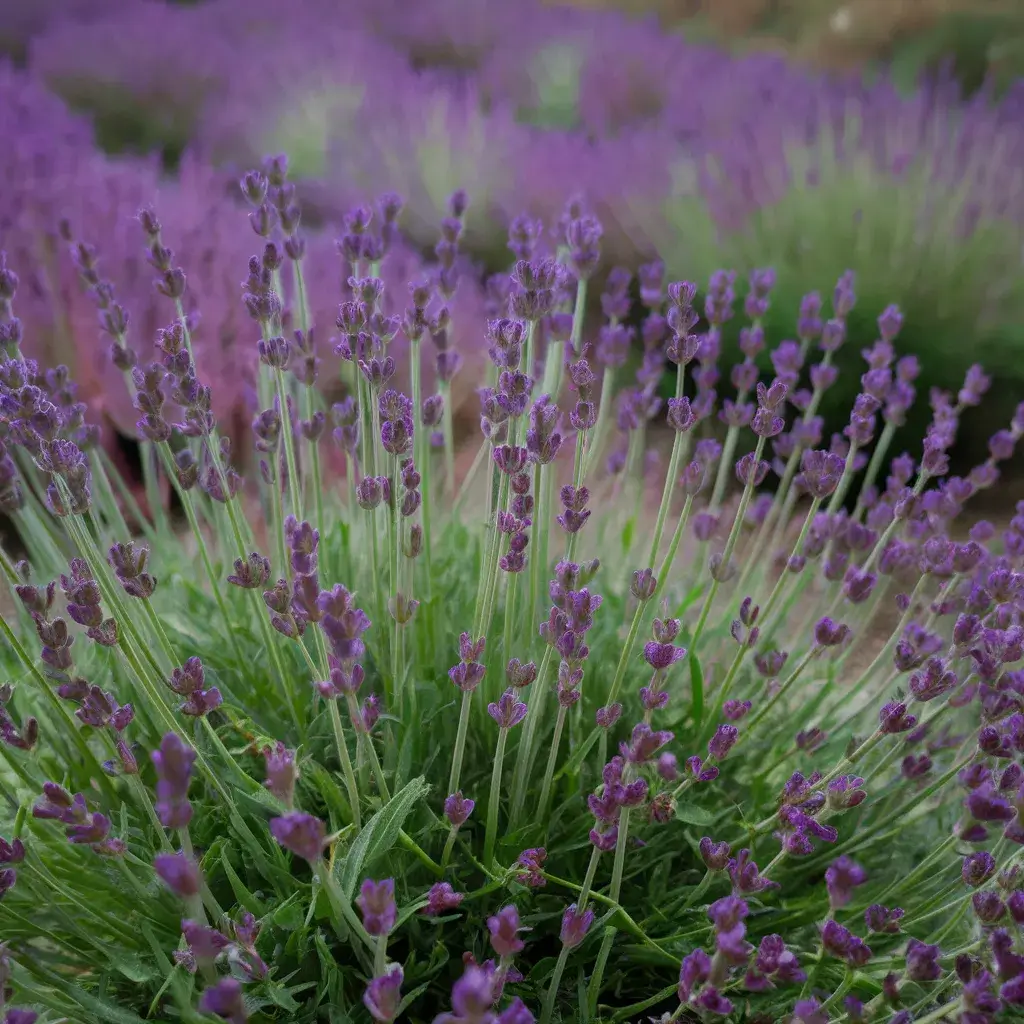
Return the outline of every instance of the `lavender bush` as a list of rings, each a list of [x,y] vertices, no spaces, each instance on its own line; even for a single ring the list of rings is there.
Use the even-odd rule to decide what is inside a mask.
[[[695,283],[667,281],[661,264],[606,274],[599,321],[584,317],[601,257],[602,225],[576,201],[554,225],[518,217],[509,234],[512,270],[489,287],[495,315],[464,327],[485,339],[490,363],[477,373],[482,439],[467,475],[456,474],[451,389],[471,369],[454,343],[467,195],[451,194],[432,263],[403,287],[384,285],[400,247],[397,196],[350,210],[335,248],[336,309],[320,320],[308,300],[312,258],[283,156],[241,178],[251,228],[248,267],[183,266],[154,208],[141,209],[135,228],[165,314],[152,359],[106,269],[102,238],[66,241],[135,410],[142,468],[154,492],[169,485],[174,507],[147,518],[96,448],[97,430],[68,370],[25,359],[17,268],[0,262],[1,503],[14,528],[0,562],[13,599],[3,608],[2,789],[0,1007],[15,1022],[435,1020],[441,1024],[582,1020],[997,1021],[1024,1006],[1024,768],[1024,506],[1002,533],[983,521],[960,533],[956,520],[975,492],[993,485],[1024,431],[1024,404],[967,478],[948,475],[961,414],[982,402],[991,381],[975,366],[955,394],[932,393],[930,426],[911,454],[893,450],[893,433],[915,401],[916,360],[893,350],[904,317],[890,305],[867,336],[846,338],[857,282],[844,273],[826,304],[813,292],[791,314],[797,340],[769,344],[764,331],[776,277],[715,272],[700,304]],[[196,353],[191,294],[209,273],[235,274],[259,373],[252,431],[260,472],[243,480]],[[844,431],[826,442],[818,413],[844,344],[861,348],[860,388]],[[727,371],[737,397],[719,399],[722,329],[739,319],[743,360]],[[342,398],[327,408],[318,388],[328,350],[341,357]],[[407,366],[408,390],[397,388],[396,353]],[[775,375],[761,380],[757,359],[767,351]]]

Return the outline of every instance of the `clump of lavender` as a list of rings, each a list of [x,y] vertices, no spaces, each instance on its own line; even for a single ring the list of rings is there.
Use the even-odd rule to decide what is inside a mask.
[[[286,159],[276,156],[242,178],[252,259],[234,269],[257,374],[252,430],[260,471],[243,478],[193,338],[192,275],[212,272],[179,262],[153,209],[140,213],[137,242],[149,261],[164,316],[150,360],[111,285],[89,291],[109,320],[154,494],[172,493],[182,518],[145,515],[92,441],[93,409],[78,400],[71,372],[23,358],[17,268],[0,260],[0,500],[15,531],[0,560],[13,603],[2,615],[1,781],[8,809],[0,842],[0,1006],[7,1019],[289,1021],[316,1017],[326,1006],[369,1019],[545,1023],[582,1013],[587,1019],[991,1022],[1024,1004],[1024,669],[1024,506],[1003,530],[979,521],[962,533],[956,519],[978,491],[992,487],[1024,432],[1024,404],[991,442],[989,457],[963,478],[948,473],[961,416],[983,400],[992,381],[973,367],[957,394],[932,393],[929,429],[910,453],[892,451],[895,430],[917,398],[896,307],[878,310],[877,337],[847,337],[857,282],[844,274],[827,305],[812,292],[792,314],[797,342],[765,337],[775,275],[716,273],[703,294],[656,263],[641,269],[637,304],[625,272],[607,274],[593,318],[586,297],[601,264],[602,226],[579,200],[552,226],[519,217],[509,232],[510,272],[487,283],[492,315],[471,327],[487,340],[476,457],[458,461],[450,395],[463,367],[453,300],[470,273],[458,254],[471,195],[450,196],[433,263],[393,297],[381,277],[398,240],[396,196],[350,210],[336,244],[337,311],[323,323],[306,300],[310,250]],[[826,440],[820,410],[846,340],[864,359],[857,397],[841,432]],[[343,362],[334,408],[323,405],[321,353],[329,347]],[[739,321],[743,362],[720,367],[724,325]],[[664,430],[668,455],[652,466],[646,452]],[[634,329],[643,353],[629,370]]]

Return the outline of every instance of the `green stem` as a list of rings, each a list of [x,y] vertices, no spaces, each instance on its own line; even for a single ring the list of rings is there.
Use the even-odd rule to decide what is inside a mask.
[[[605,703],[610,704],[614,703],[624,679],[629,659],[632,654],[643,617],[646,603],[641,601],[637,605],[628,632]]]
[[[247,664],[247,660],[243,657],[221,589],[215,572],[206,541],[199,523],[191,493],[181,488],[178,482],[169,445],[163,441],[156,449],[187,518],[194,537],[211,593],[223,621],[224,629],[232,644],[237,661],[240,666]]]
[[[516,624],[515,613],[517,590],[520,573],[514,572],[509,574],[509,578],[505,598],[505,619],[504,623],[502,656],[506,661],[511,657],[513,636]]]
[[[509,730],[505,728],[500,728],[494,756],[490,789],[484,848],[484,863],[492,864],[497,831],[501,790],[502,769],[506,744]]]
[[[550,1024],[551,1019],[561,979],[566,963],[570,949],[567,945],[563,944],[558,955],[543,1005],[540,1024]]]
[[[537,820],[543,822],[547,820],[547,814],[560,741],[566,717],[567,707],[560,702],[543,780],[538,810]]]
[[[459,719],[453,756],[448,789],[449,794],[455,793],[458,789],[465,750],[472,696],[472,691],[463,691]]]
[[[651,543],[650,552],[647,565],[653,568],[660,546],[664,528],[671,504],[673,494],[677,486],[678,468],[684,452],[688,447],[689,437],[687,433],[676,431],[673,442],[668,468]]]
[[[753,482],[751,477],[745,485],[737,511],[721,558],[721,570],[726,571],[744,522],[746,511],[753,493]],[[691,650],[695,651],[709,615],[719,585],[718,581],[713,579],[699,617],[691,643]],[[761,459],[765,443],[765,437],[759,437],[753,456],[754,467]]]
[[[760,614],[760,621],[764,624],[784,590],[790,575],[788,568],[789,561],[794,557],[799,555],[821,503],[821,498],[813,498],[796,541],[787,560]]]
[[[450,499],[455,496],[455,470],[454,447],[453,414],[451,399],[451,388],[449,382],[441,382],[438,387],[443,400],[442,419],[442,426],[444,442],[445,472],[445,488]]]
[[[385,974],[387,961],[387,934],[378,936],[374,953],[374,973],[375,977],[380,977]]]
[[[657,573],[657,580],[654,598],[659,596],[667,584],[675,559],[693,504],[693,496],[687,495],[668,549]]]
[[[596,463],[600,457],[610,419],[610,409],[612,405],[615,380],[615,367],[608,366],[605,370],[600,394],[597,419],[586,455],[583,475],[583,479],[589,479]]]
[[[510,826],[515,827],[525,802],[527,775],[532,763],[532,750],[535,733],[546,695],[544,681],[553,650],[552,646],[546,646],[541,660],[536,679],[524,697],[529,709],[524,722],[524,730],[518,748],[512,784],[512,800],[510,812]]]
[[[546,568],[542,554],[542,549],[548,528],[545,518],[547,507],[543,504],[546,469],[544,465],[538,463],[534,466],[533,487],[534,494],[533,537],[534,551],[530,565],[529,601],[526,611],[526,623],[532,627],[537,613],[537,605],[541,590],[541,577]]]
[[[605,930],[594,971],[588,984],[587,995],[589,1011],[592,1017],[596,1012],[604,971],[608,960],[617,930],[614,926],[609,926]],[[611,883],[609,889],[609,897],[618,904],[624,867],[625,848],[627,844],[630,808],[625,806],[620,809],[619,825]]]
[[[851,516],[852,521],[859,522],[864,510],[864,500],[867,493],[873,486],[883,463],[896,431],[895,424],[887,421],[873,452],[863,479],[854,511]]]
[[[328,701],[333,734],[348,794],[353,823],[358,831],[361,827],[361,818],[358,788],[344,733],[341,719],[336,700]]]
[[[275,384],[279,403],[288,477],[289,493],[292,513],[301,521],[303,517],[301,488],[295,451],[290,409],[288,405],[283,370],[278,367],[274,369]]]

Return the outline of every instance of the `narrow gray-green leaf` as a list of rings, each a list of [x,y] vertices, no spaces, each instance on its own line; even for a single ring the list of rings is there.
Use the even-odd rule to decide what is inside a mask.
[[[406,819],[414,807],[428,793],[429,787],[421,775],[414,779],[392,796],[391,800],[366,822],[343,861],[336,865],[335,873],[347,898],[352,898],[364,867],[392,848],[396,842]]]

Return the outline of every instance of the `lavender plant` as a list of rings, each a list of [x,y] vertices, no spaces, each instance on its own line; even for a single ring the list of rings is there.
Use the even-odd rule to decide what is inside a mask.
[[[486,338],[490,364],[481,372],[478,456],[458,479],[450,395],[463,363],[454,341],[454,296],[470,281],[459,251],[469,198],[452,194],[429,272],[389,297],[382,276],[397,242],[398,197],[350,211],[339,241],[335,322],[317,323],[307,299],[308,249],[284,157],[243,176],[254,254],[236,273],[260,373],[253,433],[260,473],[244,481],[216,416],[189,310],[192,268],[180,265],[154,209],[139,212],[138,236],[166,314],[151,362],[140,358],[131,315],[104,276],[102,238],[81,275],[136,411],[139,444],[181,513],[150,521],[95,452],[96,432],[68,371],[23,358],[17,271],[0,262],[0,502],[15,529],[0,563],[13,600],[3,610],[0,1008],[7,1022],[417,1020],[522,1024],[538,1019],[985,1022],[1011,1018],[1024,1003],[1024,768],[1024,506],[1002,532],[981,521],[962,534],[955,520],[976,492],[994,485],[1024,431],[1024,403],[968,478],[948,475],[960,418],[992,383],[976,366],[956,394],[932,393],[930,427],[913,453],[892,452],[892,430],[915,401],[916,361],[895,356],[900,310],[880,310],[876,337],[851,338],[866,364],[846,429],[825,443],[819,413],[856,300],[853,275],[839,279],[828,310],[811,294],[793,314],[798,340],[769,345],[764,329],[775,276],[758,270],[738,313],[735,274],[716,272],[698,309],[696,284],[666,281],[662,265],[608,274],[598,322],[586,322],[587,294],[601,261],[602,225],[577,201],[550,227],[522,216],[510,229],[511,273],[489,283],[496,316],[469,326]],[[741,314],[743,361],[728,371],[738,397],[719,400],[722,328]],[[327,409],[317,385],[327,344],[342,358],[347,396]],[[626,371],[634,304],[641,312],[639,368]],[[398,390],[396,352],[408,363],[409,392]],[[767,349],[776,374],[762,381],[757,359]],[[332,471],[328,446],[339,449],[345,473]],[[675,393],[661,408],[662,377]]]

